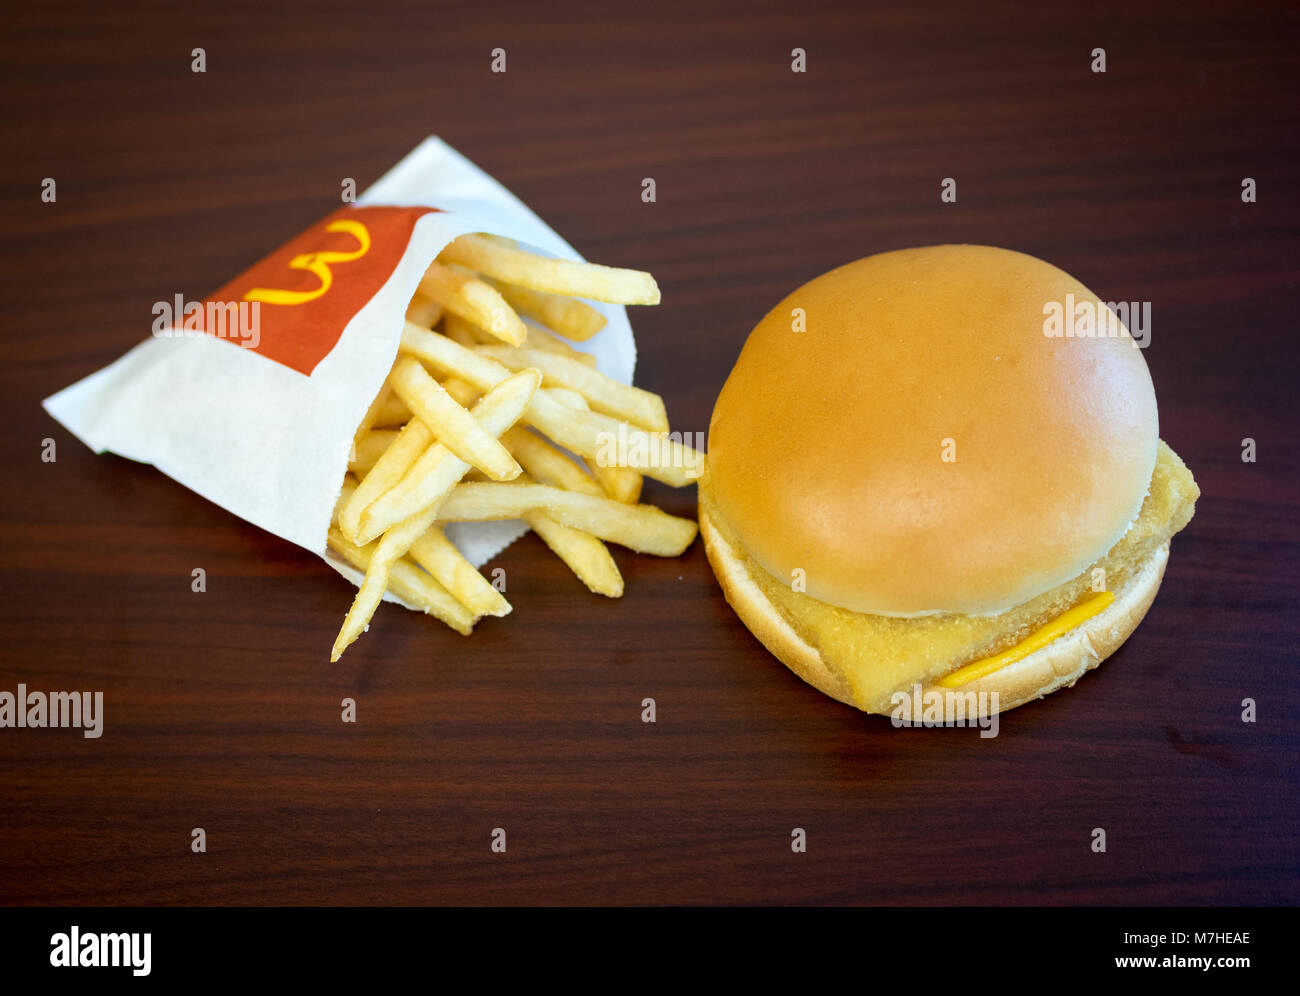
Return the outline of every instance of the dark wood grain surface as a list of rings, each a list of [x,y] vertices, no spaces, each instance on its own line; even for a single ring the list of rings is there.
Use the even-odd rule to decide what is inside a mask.
[[[15,904],[807,903],[968,904],[1295,904],[1297,892],[1297,286],[1300,39],[1294,5],[818,4],[69,4],[14,4],[3,31],[3,439],[0,686],[104,691],[105,734],[0,729],[0,901]],[[89,452],[40,410],[40,399],[110,361],[147,334],[152,301],[204,294],[335,206],[344,176],[364,187],[428,134],[439,134],[507,185],[591,259],[653,270],[664,304],[635,312],[640,383],[664,395],[676,428],[706,430],[713,400],[750,327],[791,288],[834,265],[875,251],[954,240],[997,244],[1042,255],[1108,298],[1153,302],[1152,368],[1164,436],[1189,463],[1204,493],[1151,614],[1118,655],[1071,691],[1006,715],[994,741],[968,730],[902,731],[821,697],[766,654],[726,607],[698,544],[680,561],[617,554],[628,595],[614,603],[587,594],[533,536],[500,555],[515,612],[466,638],[390,605],[339,665],[327,653],[353,589],[311,555],[232,517],[149,467]],[[675,513],[691,514],[694,494],[653,486],[648,495]],[[342,697],[358,699],[359,723],[340,723]],[[958,202],[940,203],[940,178],[958,180]],[[808,853],[791,853],[791,828],[807,828]],[[507,854],[489,851],[492,828],[507,828]],[[508,72],[490,73],[492,48],[507,49]],[[1108,853],[1091,852],[1091,828],[1107,829]],[[193,827],[207,830],[207,854],[190,853]],[[207,73],[189,71],[193,47],[207,49]],[[57,203],[41,203],[42,178],[57,178]],[[791,73],[792,48],[807,49],[808,72]],[[642,698],[657,700],[658,723],[641,723]],[[1241,202],[1242,178],[1257,180],[1258,203]],[[1089,71],[1093,48],[1107,50],[1106,74]],[[657,203],[641,202],[642,178],[657,180]],[[1245,697],[1258,701],[1258,723],[1240,721]],[[190,592],[193,568],[207,570],[207,592]],[[1242,438],[1257,440],[1257,462],[1241,461]],[[44,438],[57,440],[57,462],[40,461]]]

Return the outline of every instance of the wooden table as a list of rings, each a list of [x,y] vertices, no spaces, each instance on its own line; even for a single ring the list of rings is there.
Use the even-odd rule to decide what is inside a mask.
[[[2,391],[5,405],[0,689],[102,689],[106,732],[0,730],[0,901],[19,904],[836,903],[933,904],[1294,904],[1297,900],[1297,433],[1298,35],[1295,11],[1180,2],[1148,14],[1127,1],[1054,5],[664,4],[476,4],[276,11],[263,4],[33,4],[5,16]],[[590,258],[654,271],[664,305],[635,312],[641,384],[665,395],[676,428],[705,431],[714,398],[750,327],[791,288],[839,263],[889,248],[966,240],[1027,250],[1071,271],[1105,298],[1153,302],[1153,343],[1146,353],[1161,404],[1161,432],[1194,470],[1204,494],[1148,620],[1107,665],[1070,691],[1004,716],[994,741],[967,730],[901,731],[823,698],[767,655],[726,607],[697,543],[681,561],[617,554],[628,595],[615,603],[589,595],[531,535],[501,555],[515,612],[466,638],[390,605],[339,665],[327,653],[353,590],[314,556],[234,518],[149,467],[90,453],[39,408],[40,399],[110,361],[146,335],[154,300],[203,295],[335,206],[345,176],[364,186],[434,132],[500,179]],[[693,512],[694,494],[653,486],[647,496],[679,515]],[[357,699],[359,722],[340,723],[342,698]],[[807,854],[791,853],[792,828],[807,829]],[[940,202],[942,178],[957,179],[957,203]],[[1108,852],[1092,853],[1092,828],[1107,829]],[[508,830],[506,854],[489,849],[493,828]],[[657,700],[657,724],[641,723],[643,698]],[[42,178],[56,178],[57,202],[41,202]],[[207,853],[191,853],[194,827],[206,829]],[[193,48],[206,49],[207,73],[191,72]],[[191,592],[193,568],[207,570],[207,592]],[[806,49],[807,72],[791,72],[792,49]],[[507,73],[489,70],[496,47],[507,50]],[[1257,701],[1258,722],[1240,720],[1245,697]],[[1258,201],[1242,203],[1244,177],[1257,181]],[[641,201],[643,178],[656,179],[657,201]],[[1242,462],[1243,438],[1256,440],[1257,462]],[[1090,71],[1096,47],[1106,49],[1106,73]]]

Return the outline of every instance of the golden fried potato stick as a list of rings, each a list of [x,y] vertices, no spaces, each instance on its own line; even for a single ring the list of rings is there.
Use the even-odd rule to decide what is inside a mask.
[[[417,291],[408,306],[405,319],[419,326],[432,329],[442,317],[443,309],[441,305]]]
[[[652,276],[647,272],[544,257],[479,235],[463,235],[446,247],[439,258],[445,262],[459,264],[490,278],[534,290],[571,297],[579,297],[625,305],[654,305],[660,302],[660,292]]]
[[[613,598],[621,597],[624,589],[623,579],[612,556],[602,542],[590,534],[563,524],[542,511],[530,511],[523,514],[523,519],[549,547],[593,593]],[[544,474],[543,483],[564,487],[557,481],[566,481],[580,485],[578,491],[589,485],[599,498],[600,487],[565,455],[531,432],[517,425],[503,438],[513,440],[512,453],[517,447],[536,458],[533,462]],[[535,483],[526,473],[518,479],[523,483]]]
[[[593,368],[597,366],[595,357],[577,350],[565,341],[539,326],[525,322],[526,335],[522,347],[543,349],[564,355]],[[442,320],[441,332],[454,341],[469,348],[485,345],[500,345],[499,340],[485,332],[480,331],[475,324],[457,315],[447,313]]]
[[[358,543],[361,518],[364,511],[381,496],[398,485],[422,454],[435,443],[434,436],[423,421],[417,419],[409,422],[399,431],[395,439],[361,480],[359,485],[343,505],[338,517],[339,529],[350,542]]]
[[[419,607],[426,613],[436,617],[460,634],[468,636],[472,631],[475,619],[473,614],[433,578],[405,559],[401,559],[391,565],[387,571],[386,586],[396,595]],[[375,552],[375,544],[359,547],[347,540],[337,527],[331,527],[328,536],[329,547],[359,570],[368,570]]]
[[[430,526],[411,546],[408,556],[422,567],[472,613],[477,617],[488,616],[500,617],[510,613],[513,609],[505,598],[461,553],[437,526]]]
[[[590,471],[610,498],[625,504],[636,504],[639,500],[643,485],[643,476],[634,469],[614,466],[603,466],[593,460],[589,465]]]
[[[518,518],[531,511],[541,511],[564,524],[643,553],[669,557],[679,556],[693,542],[698,526],[693,520],[675,517],[651,505],[626,505],[607,498],[597,498],[541,484],[488,482],[459,484],[447,495],[437,511],[440,521],[478,521]]]
[[[604,494],[613,499],[628,504],[634,504],[638,502],[643,486],[643,479],[640,473],[630,468],[604,465],[598,461],[589,457],[586,460],[588,472],[600,483]],[[580,410],[588,410],[586,399],[574,392],[551,388],[550,392],[551,396]]]
[[[562,387],[545,387],[546,391],[549,397],[571,408],[585,412],[591,410],[586,398],[576,391]]]
[[[592,410],[623,420],[652,432],[668,432],[669,424],[663,399],[657,394],[624,384],[569,358],[542,350],[496,346],[480,346],[477,351],[489,356],[512,371],[531,367],[542,371],[545,386],[566,388],[581,395]]]
[[[361,421],[354,432],[353,443],[354,453],[361,441],[372,428],[392,398],[392,388],[386,378],[383,384],[364,414]]]
[[[596,412],[574,410],[548,392],[539,392],[535,408],[530,410],[528,420],[558,444],[584,458],[590,466],[610,466],[627,467],[674,487],[684,487],[696,481],[704,470],[704,455],[681,442],[673,433],[651,432]]]
[[[411,420],[412,414],[409,409],[401,399],[392,393],[386,380],[385,386],[389,391],[387,398],[378,408],[369,428],[399,428]]]
[[[409,561],[401,560],[395,565],[389,580],[388,590],[421,607],[426,613],[433,614],[464,635],[468,635],[474,623],[474,616],[451,604],[435,579],[433,583]],[[329,532],[329,546],[355,567],[365,570],[374,552],[374,546],[360,548],[346,539],[336,527],[332,526]],[[350,475],[346,475],[335,509],[336,516],[355,491],[358,482]]]
[[[369,471],[397,437],[399,430],[387,429],[376,429],[368,432],[354,445],[348,468],[353,473],[362,476]]]
[[[480,334],[473,323],[457,315],[448,313],[443,319],[442,331],[447,337],[460,344],[472,348],[495,339],[485,334]]]
[[[568,407],[582,411],[591,411],[584,397],[576,392],[564,387],[549,387],[544,389],[549,398]]]
[[[340,494],[336,500],[333,512],[332,524],[337,524],[339,516],[342,510],[356,490],[358,481],[351,473],[346,473],[344,479]]]
[[[519,314],[532,318],[551,331],[572,341],[586,341],[604,328],[607,320],[601,313],[587,304],[572,297],[537,291],[530,288],[490,279],[486,281],[491,284]]]
[[[440,444],[434,444],[422,455],[404,481],[412,480],[410,491],[424,501],[411,513],[384,527],[366,570],[366,577],[357,594],[334,644],[331,660],[336,661],[350,644],[364,631],[382,599],[391,568],[434,523],[440,502],[471,467]],[[486,431],[497,437],[509,429],[522,414],[540,382],[540,373],[525,370],[492,390],[475,406],[473,414]],[[362,534],[366,535],[366,516],[386,499],[387,495],[362,515]]]
[[[528,475],[540,483],[562,488],[597,497],[604,497],[605,493],[600,484],[582,467],[563,452],[535,433],[521,426],[516,426],[502,437],[503,442]]]
[[[550,388],[537,391],[523,419],[569,451],[600,463],[631,467],[650,477],[675,487],[682,487],[694,482],[704,470],[704,455],[666,433],[652,433],[596,412],[576,410],[558,400]],[[402,334],[401,350],[420,359],[448,376],[456,376],[482,390],[490,389],[510,374],[505,367],[488,357],[459,345],[446,337],[407,323]]]
[[[435,261],[429,267],[418,287],[422,294],[441,305],[445,311],[458,315],[472,322],[482,330],[511,345],[521,345],[527,333],[523,322],[499,293],[484,282]]]
[[[401,356],[388,376],[393,389],[419,419],[431,430],[438,441],[466,462],[481,469],[494,480],[512,480],[520,474],[521,468],[497,438],[484,431],[472,415],[429,375],[419,361],[409,356]]]
[[[443,383],[444,388],[462,407],[471,408],[481,396],[481,392],[469,384],[459,378],[449,377]]]
[[[590,354],[582,352],[574,348],[561,338],[538,326],[525,322],[527,331],[523,348],[540,349],[566,356],[581,363],[593,369],[597,367],[596,357]]]
[[[601,540],[587,532],[565,525],[540,510],[523,513],[523,519],[547,545],[593,593],[612,598],[622,597],[624,590],[623,579],[609,550]]]
[[[361,513],[358,534],[361,542],[369,542],[438,502],[471,467],[440,443],[436,443],[423,452],[396,486],[389,489]],[[540,382],[540,373],[531,370],[521,372],[495,386],[474,406],[473,415],[485,431],[497,438],[511,427],[525,408]]]
[[[623,467],[605,465],[588,456],[585,460],[587,471],[599,482],[605,495],[626,504],[634,504],[638,502],[643,485],[642,475],[634,469]],[[586,399],[574,392],[556,388],[552,388],[548,391],[553,398],[580,410],[589,410]]]

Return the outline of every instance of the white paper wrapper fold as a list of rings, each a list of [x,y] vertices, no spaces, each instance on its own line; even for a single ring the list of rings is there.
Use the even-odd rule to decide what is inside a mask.
[[[231,342],[207,336],[148,339],[108,366],[43,401],[44,409],[89,447],[149,463],[188,488],[258,526],[318,554],[356,584],[361,575],[327,553],[327,532],[346,469],[354,432],[395,358],[406,308],[427,266],[448,242],[466,232],[488,232],[512,238],[550,255],[576,260],[582,258],[508,190],[438,138],[428,138],[357,199],[357,205],[427,206],[442,209],[417,221],[404,255],[381,290],[350,320],[337,344],[309,377]],[[635,361],[635,344],[623,307],[591,302],[609,322],[589,343],[574,345],[596,356],[601,371],[631,384]],[[526,531],[522,522],[454,524],[447,533],[470,561],[479,567]]]

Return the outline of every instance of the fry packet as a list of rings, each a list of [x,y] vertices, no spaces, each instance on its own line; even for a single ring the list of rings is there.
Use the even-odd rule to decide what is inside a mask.
[[[150,337],[112,363],[43,401],[46,411],[96,453],[111,452],[148,464],[237,516],[319,555],[356,584],[363,576],[327,549],[327,535],[358,425],[395,360],[406,309],[427,267],[450,241],[465,233],[491,233],[551,256],[580,261],[582,257],[508,190],[444,142],[431,136],[356,199],[328,215],[202,301],[185,304],[180,295],[156,303]],[[631,384],[637,352],[624,307],[591,301],[608,321],[601,333],[574,348],[593,354],[602,373]],[[523,522],[450,523],[446,534],[475,566],[480,566],[528,530]]]

